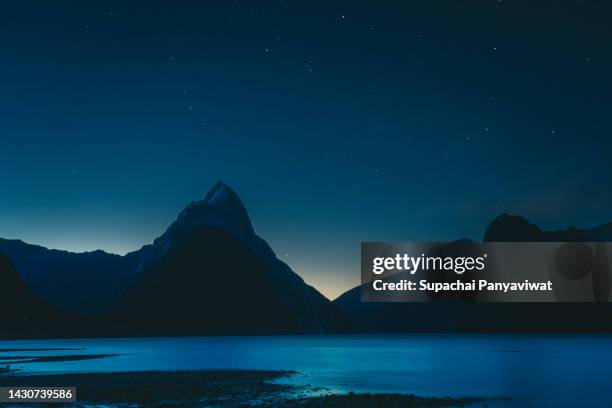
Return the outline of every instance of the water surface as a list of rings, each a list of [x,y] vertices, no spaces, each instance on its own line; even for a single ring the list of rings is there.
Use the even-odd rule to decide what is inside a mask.
[[[57,361],[53,359],[27,363],[11,362],[11,366],[33,373],[115,371],[222,369],[250,369],[294,370],[300,373],[283,381],[301,385],[307,384],[336,391],[413,393],[426,396],[444,396],[511,397],[512,401],[497,401],[492,405],[507,406],[612,406],[612,335],[403,335],[399,336],[305,336],[92,339],[24,341],[0,341],[0,360],[12,356],[55,356],[85,354],[114,356],[87,360]]]

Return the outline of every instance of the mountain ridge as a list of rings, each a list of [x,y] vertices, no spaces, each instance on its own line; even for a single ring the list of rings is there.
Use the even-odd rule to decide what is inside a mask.
[[[568,331],[577,332],[612,332],[612,303],[499,303],[439,302],[420,303],[416,302],[378,303],[361,302],[361,284],[341,294],[333,302],[352,318],[360,333],[403,333],[426,332],[558,332]],[[491,221],[483,236],[483,242],[565,242],[586,241],[599,242],[598,237],[591,235],[593,230],[607,232],[607,227],[612,224],[604,224],[600,227],[585,229],[569,227],[564,230],[545,231],[522,216],[508,214],[502,214]],[[601,233],[599,238],[607,238]]]
[[[579,331],[612,330],[610,319],[598,318],[591,305],[574,305],[572,310],[565,310],[572,319],[561,319],[549,305],[536,306],[535,314],[530,308],[528,323],[519,317],[529,305],[476,305],[465,303],[449,305],[442,303],[413,304],[380,304],[360,302],[360,286],[348,290],[331,302],[275,255],[271,247],[255,232],[246,208],[236,192],[223,182],[217,182],[203,198],[187,205],[165,231],[150,244],[122,256],[99,250],[78,253],[28,244],[20,240],[0,239],[0,257],[4,252],[33,293],[26,298],[40,298],[37,304],[47,304],[57,317],[65,312],[85,314],[102,328],[97,335],[310,334],[362,331],[368,333],[447,331],[450,326],[459,331],[556,330],[571,327]],[[530,242],[596,241],[607,238],[612,231],[612,223],[586,229],[569,227],[564,230],[546,231],[518,215],[502,214],[491,221],[484,234],[483,241]],[[579,319],[573,310],[582,310],[590,319]],[[396,317],[406,314],[414,317],[404,323]],[[223,289],[237,285],[234,296]],[[480,314],[485,326],[472,316]],[[94,332],[85,330],[82,334],[86,336]]]
[[[308,284],[286,264],[279,259],[265,240],[256,234],[246,208],[235,191],[222,182],[217,182],[202,199],[189,203],[163,233],[150,244],[122,256],[99,251],[74,253],[5,240],[0,240],[0,251],[14,259],[20,273],[42,298],[67,310],[95,316],[104,315],[105,328],[120,320],[117,330],[128,335],[130,328],[140,321],[145,321],[146,305],[157,305],[166,293],[158,290],[151,282],[157,282],[160,288],[173,288],[173,296],[166,309],[157,309],[157,317],[169,322],[181,313],[194,314],[202,308],[214,308],[221,314],[234,309],[234,303],[241,304],[243,313],[249,313],[259,307],[263,310],[266,303],[274,304],[277,309],[287,311],[278,319],[286,319],[285,324],[267,323],[266,334],[304,333],[311,334],[335,332],[350,327],[349,319],[330,301]],[[240,285],[242,281],[249,281],[252,274],[258,274],[260,286],[251,281],[251,285],[267,293],[266,299],[258,301],[243,290],[243,297],[251,299],[251,305],[247,304],[239,297],[219,296],[209,291],[208,299],[191,290],[193,281],[204,285],[214,282],[220,285]],[[139,327],[141,332],[172,335],[190,333],[223,334],[223,330],[245,334],[254,334],[234,327],[219,325],[217,333],[209,327],[167,326],[167,331],[155,333],[154,321],[150,321],[151,327]],[[242,264],[246,270],[237,270],[229,261],[232,248],[238,259],[250,259],[257,271]],[[181,291],[192,293],[197,302],[182,298]],[[240,277],[233,282],[221,269],[225,269]],[[232,313],[232,319],[242,321],[239,313]],[[130,317],[131,321],[119,317],[120,312]],[[181,282],[177,275],[193,280]],[[173,304],[184,305],[185,311]],[[193,271],[184,269],[189,264]],[[176,253],[182,254],[179,260]]]

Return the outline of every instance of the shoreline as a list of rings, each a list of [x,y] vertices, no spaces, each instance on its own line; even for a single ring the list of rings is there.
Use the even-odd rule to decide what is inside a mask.
[[[487,406],[487,400],[482,398],[421,397],[412,394],[378,393],[325,393],[323,388],[311,386],[301,386],[277,383],[275,380],[297,374],[293,371],[224,370],[122,372],[58,374],[29,374],[18,371],[0,371],[0,386],[23,387],[47,386],[48,387],[73,386],[77,388],[77,402],[70,406],[79,407],[92,406],[121,407],[128,406],[151,407],[276,407],[280,408],[299,407],[351,407],[442,407]],[[41,404],[17,404],[21,407],[32,406],[44,406]]]

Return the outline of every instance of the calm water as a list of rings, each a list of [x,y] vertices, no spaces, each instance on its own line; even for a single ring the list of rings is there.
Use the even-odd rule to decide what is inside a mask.
[[[504,335],[410,335],[406,336],[325,336],[108,339],[26,341],[0,341],[0,349],[15,348],[83,348],[83,350],[35,352],[0,352],[0,355],[122,354],[115,357],[85,361],[34,363],[17,366],[28,372],[64,372],[202,369],[279,369],[300,371],[286,382],[319,386],[338,391],[412,393],[429,396],[463,396],[512,397],[512,402],[499,402],[493,405],[508,406],[612,406],[612,337],[603,335],[590,336],[574,335],[560,336]]]

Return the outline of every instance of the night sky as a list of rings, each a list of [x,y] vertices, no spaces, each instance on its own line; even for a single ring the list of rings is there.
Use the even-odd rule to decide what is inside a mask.
[[[121,254],[139,248],[161,234],[186,204],[202,197],[218,179],[236,189],[250,212],[256,230],[296,272],[331,298],[359,282],[359,242],[364,241],[409,241],[481,238],[488,222],[502,212],[517,213],[546,228],[589,227],[612,221],[612,96],[612,5],[607,1],[490,1],[304,2],[166,1],[76,2],[4,1],[0,15],[0,236],[75,251],[100,249]]]

